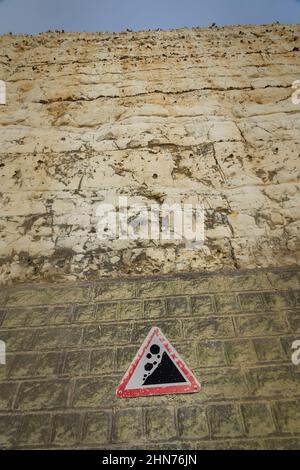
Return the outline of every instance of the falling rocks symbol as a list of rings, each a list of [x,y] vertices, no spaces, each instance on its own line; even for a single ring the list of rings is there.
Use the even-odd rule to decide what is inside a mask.
[[[129,367],[117,389],[116,394],[119,398],[183,393],[194,393],[200,390],[200,385],[195,377],[170,343],[166,338],[158,327],[153,327]]]
[[[168,383],[178,383],[187,382],[183,376],[165,351],[162,355],[161,361],[157,367],[153,372],[153,373],[148,375],[143,384],[144,385],[148,385]],[[146,364],[145,368],[148,365]]]

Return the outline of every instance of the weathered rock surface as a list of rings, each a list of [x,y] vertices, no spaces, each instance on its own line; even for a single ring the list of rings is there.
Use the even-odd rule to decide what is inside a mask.
[[[300,261],[299,236],[300,106],[292,103],[292,83],[300,77],[300,25],[269,25],[127,33],[72,34],[50,33],[33,37],[8,35],[0,37],[0,79],[6,81],[7,103],[0,106],[0,283],[31,281],[91,279],[107,275],[169,272],[293,265]],[[147,204],[176,200],[182,202],[200,202],[206,209],[205,242],[203,247],[193,251],[177,241],[104,241],[97,238],[96,207],[102,202],[116,203],[119,196]]]

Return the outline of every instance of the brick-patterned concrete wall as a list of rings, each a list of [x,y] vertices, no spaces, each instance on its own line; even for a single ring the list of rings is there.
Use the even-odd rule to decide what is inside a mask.
[[[1,291],[0,338],[7,343],[7,366],[0,365],[0,447],[41,448],[141,448],[186,449],[253,448],[300,448],[300,369],[291,362],[292,342],[300,337],[300,312],[299,269],[289,270],[267,270],[163,277],[154,279],[109,280],[93,283],[66,285],[25,286]],[[178,350],[201,382],[203,389],[199,394],[125,399],[115,398],[116,387],[149,329],[155,325],[159,326]]]

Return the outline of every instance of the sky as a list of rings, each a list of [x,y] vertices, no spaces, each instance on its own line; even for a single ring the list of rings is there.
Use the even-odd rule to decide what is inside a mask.
[[[0,35],[10,32],[17,34],[35,34],[49,30],[82,31],[112,31],[119,32],[127,29],[136,30],[154,29],[158,28],[165,29],[185,27],[208,26],[214,22],[219,26],[237,24],[264,24],[276,21],[283,23],[300,23],[300,0],[0,0]]]

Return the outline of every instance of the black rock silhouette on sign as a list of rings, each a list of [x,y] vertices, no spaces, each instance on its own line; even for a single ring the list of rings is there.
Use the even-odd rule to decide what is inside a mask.
[[[187,382],[179,370],[170,358],[166,352],[164,352],[160,363],[154,371],[145,380],[142,385],[166,384],[171,383],[185,383]]]

